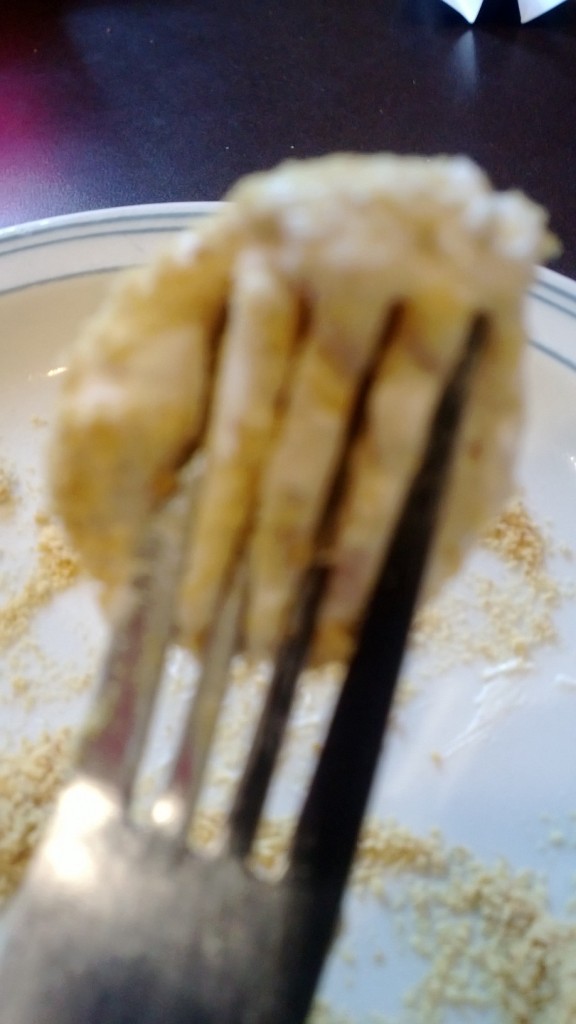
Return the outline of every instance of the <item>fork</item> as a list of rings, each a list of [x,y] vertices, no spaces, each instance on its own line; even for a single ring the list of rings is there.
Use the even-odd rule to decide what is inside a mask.
[[[278,653],[260,720],[228,818],[220,850],[211,857],[191,850],[187,842],[232,656],[236,649],[247,574],[241,561],[233,572],[207,645],[198,690],[166,784],[145,826],[133,823],[134,785],[149,729],[166,650],[170,642],[182,561],[201,469],[193,459],[187,484],[153,520],[141,546],[137,571],[123,599],[95,707],[79,749],[75,773],[62,792],[44,838],[7,913],[8,936],[0,970],[0,1024],[300,1024],[307,1015],[338,924],[341,905],[379,756],[412,616],[447,481],[470,385],[486,335],[485,317],[473,322],[463,353],[439,401],[420,468],[412,482],[365,616],[318,762],[294,828],[285,870],[279,879],[264,879],[252,867],[250,857],[297,681],[305,662],[330,568],[321,557],[307,569]],[[361,428],[372,373],[368,370],[350,420],[344,454],[318,531],[317,550],[328,544],[335,528],[337,501],[346,485],[346,454]]]

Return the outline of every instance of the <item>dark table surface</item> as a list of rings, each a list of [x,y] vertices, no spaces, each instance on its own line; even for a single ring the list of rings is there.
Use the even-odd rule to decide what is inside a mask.
[[[0,6],[0,223],[5,225],[61,213],[125,204],[218,198],[239,175],[289,157],[302,157],[334,150],[468,153],[484,166],[499,187],[520,187],[546,206],[565,249],[554,267],[576,278],[576,5],[572,0],[530,24],[521,27],[514,0],[487,0],[474,28],[439,0],[90,0],[46,3],[21,0]]]

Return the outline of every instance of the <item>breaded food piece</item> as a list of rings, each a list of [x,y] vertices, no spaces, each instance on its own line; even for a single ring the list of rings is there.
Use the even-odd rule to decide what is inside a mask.
[[[182,236],[156,264],[120,278],[105,308],[87,327],[70,355],[52,450],[52,484],[55,504],[89,570],[112,591],[128,575],[135,543],[147,515],[169,489],[186,454],[201,440],[207,459],[179,609],[179,638],[193,647],[201,645],[234,562],[244,552],[249,559],[249,596],[244,628],[245,649],[261,657],[273,653],[304,569],[313,556],[315,531],[329,490],[360,379],[379,351],[364,429],[352,454],[350,477],[331,557],[332,572],[314,649],[317,661],[346,658],[409,483],[423,452],[436,403],[478,313],[488,317],[489,333],[462,432],[457,461],[428,580],[430,590],[457,567],[477,528],[497,510],[511,489],[513,458],[521,415],[522,304],[535,262],[552,252],[543,211],[518,193],[494,194],[485,176],[467,159],[342,155],[286,164],[271,172],[249,176],[232,189],[222,213]]]

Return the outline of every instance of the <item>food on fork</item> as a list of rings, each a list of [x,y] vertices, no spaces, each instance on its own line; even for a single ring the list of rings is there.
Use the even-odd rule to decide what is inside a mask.
[[[284,165],[243,179],[229,193],[230,204],[181,235],[154,264],[120,276],[108,300],[70,351],[52,450],[52,485],[55,505],[89,571],[113,594],[130,573],[136,543],[149,513],[177,483],[178,468],[199,444],[205,449],[205,468],[188,555],[178,618],[179,639],[193,647],[201,645],[235,561],[243,554],[249,561],[249,586],[243,641],[247,651],[260,657],[273,654],[304,569],[314,555],[329,559],[331,574],[314,648],[316,661],[346,658],[409,482],[423,452],[435,405],[478,316],[486,319],[487,335],[428,576],[427,593],[457,568],[478,527],[497,510],[511,489],[513,460],[522,407],[523,298],[536,262],[554,251],[543,211],[517,192],[495,193],[480,170],[468,159],[338,155]],[[314,552],[314,534],[330,485],[360,380],[372,363],[375,368],[364,425],[351,456],[349,478],[331,551]]]

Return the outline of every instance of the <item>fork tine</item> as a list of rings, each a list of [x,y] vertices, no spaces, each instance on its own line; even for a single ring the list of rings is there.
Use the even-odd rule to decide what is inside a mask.
[[[304,572],[300,588],[290,613],[285,635],[275,656],[274,669],[264,706],[251,746],[246,767],[238,788],[229,819],[228,838],[230,852],[237,857],[247,857],[253,842],[285,731],[299,676],[306,662],[318,612],[330,573],[329,560],[325,557],[333,541],[342,496],[346,487],[349,469],[349,454],[363,426],[367,396],[383,352],[394,335],[402,307],[395,307],[391,312],[364,371],[352,406],[338,463],[316,532],[314,550],[319,553],[318,559]]]
[[[321,755],[296,828],[290,854],[290,872],[304,871],[309,876],[343,887],[351,865],[382,742],[417,597],[434,534],[442,497],[446,490],[459,427],[474,373],[486,334],[486,319],[479,316],[472,326],[465,349],[437,407],[422,464],[411,485],[364,620],[356,650],[350,664]]]
[[[182,572],[183,555],[192,525],[195,500],[202,474],[202,456],[197,453],[180,473],[181,485],[162,510],[152,516],[137,553],[137,571],[122,595],[113,637],[102,672],[99,691],[82,740],[77,763],[79,769],[114,788],[124,804],[129,803],[146,739],[160,680],[166,649],[173,631],[174,607]]]
[[[217,607],[215,621],[204,651],[201,671],[196,692],[171,769],[167,785],[152,809],[152,819],[175,841],[186,842],[205,772],[224,694],[228,683],[230,663],[236,650],[239,633],[239,624],[246,586],[247,566],[243,560],[235,568],[231,583]]]
[[[290,634],[279,649],[264,706],[250,749],[247,763],[235,797],[228,824],[228,844],[231,855],[240,858],[248,855],[256,832],[294,697],[297,681],[305,661],[313,633],[315,617],[324,592],[327,574],[326,566],[320,565],[308,572],[303,585],[301,599],[293,612]]]

